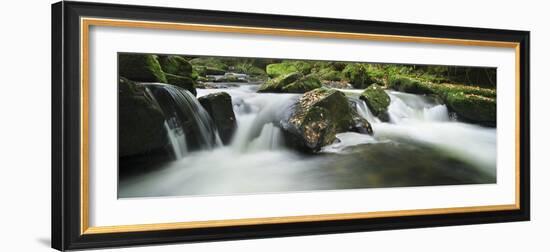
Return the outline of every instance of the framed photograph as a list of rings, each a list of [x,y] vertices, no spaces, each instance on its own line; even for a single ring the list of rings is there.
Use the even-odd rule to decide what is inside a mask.
[[[306,17],[92,3],[62,2],[52,5],[52,248],[64,250],[163,243],[241,239],[518,221],[529,221],[529,122],[529,31],[520,31]]]

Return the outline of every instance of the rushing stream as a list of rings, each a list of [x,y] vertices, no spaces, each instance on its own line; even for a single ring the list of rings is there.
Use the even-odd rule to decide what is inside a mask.
[[[361,90],[341,90],[356,104],[358,112],[372,124],[374,136],[350,132],[337,134],[339,141],[323,148],[319,154],[307,155],[285,148],[281,130],[271,122],[285,115],[301,95],[294,94],[257,93],[258,85],[246,83],[237,85],[226,83],[226,89],[197,89],[198,97],[217,92],[224,91],[231,95],[238,126],[231,143],[225,146],[220,144],[216,131],[212,129],[201,129],[199,138],[208,147],[194,151],[188,150],[187,142],[191,140],[177,121],[167,121],[165,125],[177,160],[169,163],[157,170],[121,180],[119,184],[119,197],[127,197],[254,193],[383,187],[439,185],[480,183],[494,183],[496,174],[496,130],[457,121],[450,117],[446,106],[429,97],[392,91],[386,91],[392,100],[388,109],[390,122],[382,122],[371,113],[365,103],[358,98]],[[184,100],[186,104],[177,104],[197,109],[198,103],[185,95],[167,92],[178,100]],[[208,128],[212,126],[199,107],[197,120],[204,123],[198,127]]]

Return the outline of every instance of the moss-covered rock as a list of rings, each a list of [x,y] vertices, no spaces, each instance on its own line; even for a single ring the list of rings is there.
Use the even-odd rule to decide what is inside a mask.
[[[165,83],[167,82],[166,77],[163,71],[156,55],[140,54],[132,54],[122,53],[118,55],[119,59],[119,76],[122,76],[134,81],[143,82],[158,82]]]
[[[274,64],[270,64],[266,66],[266,71],[269,77],[274,78],[281,76],[282,76],[295,72],[299,72],[305,75],[309,74],[311,71],[312,67],[311,63],[304,61],[282,61],[284,62]]]
[[[360,99],[364,101],[375,116],[379,118],[383,121],[389,121],[389,116],[387,110],[391,100],[382,87],[376,84],[373,84],[363,91],[360,96]]]
[[[235,132],[237,127],[236,118],[233,109],[231,97],[228,93],[224,92],[220,92],[216,93],[213,93],[205,96],[199,97],[199,101],[202,106],[208,113],[212,119],[218,130],[219,135],[221,139],[224,144],[229,144]]]
[[[491,126],[496,125],[496,90],[471,86],[467,86],[458,84],[438,83],[437,84],[423,81],[407,77],[397,76],[390,79],[389,87],[399,91],[418,94],[434,95],[440,98],[448,107],[451,111],[456,113],[460,119],[470,122]]]
[[[449,92],[445,98],[446,103],[452,111],[454,111],[460,118],[464,120],[481,124],[489,126],[496,126],[496,99],[470,94],[466,94],[462,92]]]
[[[342,92],[332,89],[322,88],[318,88],[303,95],[297,103],[292,114],[287,121],[282,124],[285,141],[288,145],[299,150],[307,152],[315,152],[320,150],[324,146],[333,143],[336,139],[336,134],[341,132],[352,131],[367,133],[372,135],[372,129],[366,120],[357,120],[361,117],[355,116],[354,111],[350,106],[346,97]]]
[[[183,88],[189,91],[194,95],[196,96],[197,92],[196,91],[196,82],[189,76],[181,76],[173,74],[166,73],[165,75],[167,80],[167,83],[176,86]]]
[[[434,92],[432,88],[427,84],[415,79],[407,77],[396,75],[398,76],[390,76],[388,86],[393,89],[399,91],[408,93],[419,94],[433,94]]]
[[[288,93],[304,93],[320,87],[322,86],[320,81],[316,77],[312,75],[306,76],[299,72],[293,72],[267,81],[263,84],[259,88],[258,92]]]
[[[285,93],[303,93],[321,87],[321,82],[316,78],[312,76],[305,76],[283,87],[282,90]]]
[[[329,67],[325,68],[316,68],[312,70],[312,74],[316,76],[321,80],[330,81],[340,81],[344,78],[342,72],[334,69],[329,65]]]
[[[159,56],[158,59],[163,71],[166,73],[175,75],[188,77],[190,78],[192,77],[193,69],[192,65],[186,60],[183,57],[179,56],[171,56],[173,55],[168,56],[164,55],[166,56]]]
[[[364,89],[362,88],[366,88],[372,83],[369,83],[368,73],[364,65],[362,64],[357,63],[353,63],[347,65],[342,72],[344,78],[355,88]]]

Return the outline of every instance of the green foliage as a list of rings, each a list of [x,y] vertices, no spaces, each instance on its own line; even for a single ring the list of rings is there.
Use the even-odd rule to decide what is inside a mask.
[[[122,76],[134,81],[143,82],[156,82],[167,83],[166,78],[156,55],[138,54],[128,54],[124,53],[119,55],[119,76]]]
[[[367,71],[364,65],[363,64],[355,63],[351,63],[346,66],[342,72],[343,76],[354,88],[358,88],[360,89],[368,87],[369,84],[368,81],[369,80]]]
[[[223,62],[222,58],[216,57],[198,57],[200,58],[195,58],[189,61],[194,66],[201,66],[213,69],[217,69],[225,71],[228,70],[228,65]]]
[[[234,66],[234,71],[238,73],[241,73],[246,74],[252,77],[265,77],[267,76],[266,72],[262,69],[256,66],[251,63],[245,62],[241,62]]]

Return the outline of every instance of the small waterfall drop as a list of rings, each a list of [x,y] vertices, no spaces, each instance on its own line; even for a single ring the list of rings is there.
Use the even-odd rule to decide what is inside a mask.
[[[175,154],[178,159],[182,157],[189,151],[207,149],[211,149],[222,144],[213,121],[206,110],[202,107],[196,98],[187,90],[171,85],[152,83],[143,83],[148,95],[158,104],[166,118],[165,125],[166,131]]]
[[[450,121],[446,105],[440,104],[433,98],[426,96],[405,93],[394,91],[385,91],[390,97],[391,101],[388,109],[388,113],[390,118],[390,122],[397,124],[413,121],[439,121],[443,122]]]

